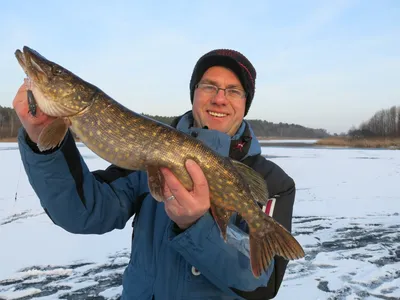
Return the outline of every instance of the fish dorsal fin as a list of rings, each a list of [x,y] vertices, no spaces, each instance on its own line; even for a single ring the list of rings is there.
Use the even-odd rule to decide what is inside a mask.
[[[266,183],[263,177],[257,172],[250,167],[240,162],[235,160],[230,160],[236,168],[243,179],[245,183],[247,183],[249,189],[255,200],[260,203],[264,205],[266,204],[269,196],[268,188]]]

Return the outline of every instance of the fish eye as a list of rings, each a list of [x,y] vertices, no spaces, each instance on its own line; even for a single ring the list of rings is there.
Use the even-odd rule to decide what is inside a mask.
[[[53,75],[59,75],[63,73],[63,70],[60,68],[56,66],[52,68],[52,71]]]

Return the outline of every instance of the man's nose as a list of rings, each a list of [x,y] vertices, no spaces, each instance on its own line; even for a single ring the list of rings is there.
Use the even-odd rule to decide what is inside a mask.
[[[212,100],[212,103],[219,105],[225,105],[229,102],[228,101],[225,96],[225,91],[220,89]]]

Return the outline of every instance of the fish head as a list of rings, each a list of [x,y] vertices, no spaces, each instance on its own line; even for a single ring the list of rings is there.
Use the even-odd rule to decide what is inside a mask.
[[[31,48],[24,46],[22,50],[16,50],[15,55],[19,63],[29,79],[30,86],[28,88],[32,91],[39,108],[47,115],[55,117],[68,117],[82,112],[93,102],[94,96],[98,91],[98,88],[82,79],[63,67],[47,59]]]

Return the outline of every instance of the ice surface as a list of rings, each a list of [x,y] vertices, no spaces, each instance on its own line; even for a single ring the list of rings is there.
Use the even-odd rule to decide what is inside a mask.
[[[400,299],[400,195],[398,186],[400,181],[400,151],[393,150],[313,148],[311,144],[305,147],[263,147],[263,154],[283,168],[296,181],[297,191],[293,223],[293,232],[306,251],[306,258],[290,262],[279,295],[274,299]],[[60,299],[74,296],[117,299],[121,293],[121,277],[129,258],[131,227],[129,221],[125,228],[100,236],[76,235],[68,233],[54,225],[43,211],[35,194],[30,186],[21,164],[17,143],[0,143],[0,299]],[[80,143],[79,148],[91,170],[107,167],[108,163],[99,158]]]

